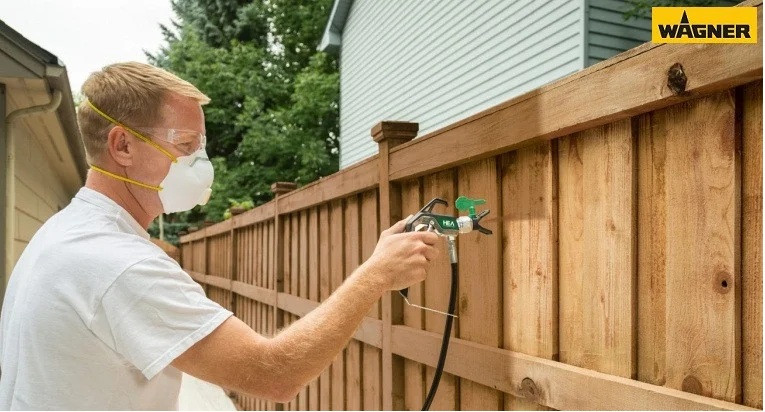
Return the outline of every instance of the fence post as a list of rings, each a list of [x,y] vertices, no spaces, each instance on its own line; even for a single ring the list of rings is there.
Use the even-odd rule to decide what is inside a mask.
[[[384,230],[402,218],[400,184],[389,181],[389,157],[391,149],[413,139],[417,134],[419,127],[417,123],[384,121],[374,126],[371,130],[371,135],[374,141],[378,143],[379,199],[380,229]],[[381,305],[383,330],[382,335],[382,410],[403,410],[403,360],[399,358],[393,359],[391,348],[391,325],[402,323],[402,303],[396,294],[395,302],[392,293],[386,292],[383,296]]]

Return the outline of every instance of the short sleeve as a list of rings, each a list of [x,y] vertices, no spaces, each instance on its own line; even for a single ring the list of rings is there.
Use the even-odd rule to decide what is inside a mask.
[[[131,266],[116,278],[104,294],[91,322],[91,330],[105,343],[143,373],[149,380],[190,347],[210,333],[233,313],[205,296],[203,289],[173,260],[163,255],[145,259]]]

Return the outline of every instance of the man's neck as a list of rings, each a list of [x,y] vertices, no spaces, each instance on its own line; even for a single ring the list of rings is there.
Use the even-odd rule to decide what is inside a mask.
[[[102,194],[108,197],[124,209],[146,230],[155,217],[147,213],[127,188],[128,183],[122,182],[100,174],[91,170],[89,171],[85,186]]]

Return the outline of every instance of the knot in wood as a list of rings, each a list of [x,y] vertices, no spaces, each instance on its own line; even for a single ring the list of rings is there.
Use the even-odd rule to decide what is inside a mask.
[[[537,387],[535,383],[532,379],[527,377],[522,380],[520,387],[520,391],[524,398],[529,400],[533,400],[537,398],[539,392]]]
[[[685,92],[687,84],[687,78],[683,68],[680,63],[674,63],[669,69],[667,75],[667,84],[670,89],[675,94],[681,94]]]

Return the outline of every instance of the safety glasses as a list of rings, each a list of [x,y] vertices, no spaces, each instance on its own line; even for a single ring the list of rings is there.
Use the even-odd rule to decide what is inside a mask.
[[[148,137],[166,142],[171,144],[184,154],[189,155],[206,146],[206,135],[197,131],[190,130],[166,128],[148,127],[137,127],[136,129]]]

